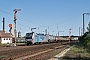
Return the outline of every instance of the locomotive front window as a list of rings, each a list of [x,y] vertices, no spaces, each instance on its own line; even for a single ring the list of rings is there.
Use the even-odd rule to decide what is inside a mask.
[[[33,33],[27,33],[26,35],[26,39],[32,39],[32,37]]]

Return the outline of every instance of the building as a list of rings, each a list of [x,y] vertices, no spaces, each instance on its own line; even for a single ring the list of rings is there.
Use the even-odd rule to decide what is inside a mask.
[[[21,32],[19,30],[18,34],[18,37],[21,37]]]
[[[5,44],[10,43],[8,44],[12,43],[12,35],[11,37],[10,33],[6,33],[2,31],[0,31],[0,42],[1,44]]]

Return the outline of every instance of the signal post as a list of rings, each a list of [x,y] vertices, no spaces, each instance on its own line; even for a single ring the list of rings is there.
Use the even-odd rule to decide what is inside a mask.
[[[20,11],[22,9],[14,9],[14,35],[15,47],[16,45],[16,19],[17,21],[16,15],[17,11]]]

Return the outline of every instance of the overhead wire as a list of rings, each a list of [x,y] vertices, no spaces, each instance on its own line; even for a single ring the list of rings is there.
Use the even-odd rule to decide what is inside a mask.
[[[10,15],[14,15],[12,14],[11,14],[5,11],[1,10],[0,11]],[[10,23],[12,22],[8,21],[6,22],[10,22]],[[23,26],[25,26],[24,24]],[[20,17],[19,16],[19,18],[20,18]],[[22,18],[21,17],[21,19],[22,19]]]
[[[48,29],[48,27],[53,26],[58,24],[61,25],[59,24],[67,21],[65,20],[59,23],[50,25],[48,26],[44,26],[40,24],[34,22],[24,18],[17,16],[19,18],[23,20],[28,21],[31,23],[33,23],[37,25],[39,25],[39,27],[37,28],[44,27]],[[13,16],[13,14],[7,12],[2,10],[0,10],[0,11]],[[77,16],[74,17],[70,19],[66,19],[70,21],[71,20],[77,17]],[[0,5],[5,7],[7,8],[9,8],[1,4]],[[23,26],[26,26],[22,24],[20,24]],[[50,28],[49,29],[50,31]]]
[[[41,26],[41,25],[34,22],[28,20],[18,16],[17,17],[26,21],[28,21],[37,25]],[[12,14],[2,10],[0,10],[0,11],[10,15],[14,15]],[[43,26],[41,27],[46,27],[44,26]]]
[[[40,26],[42,27],[46,27],[42,25],[34,22],[21,17],[17,16],[19,18],[30,22]],[[2,10],[0,10],[1,11],[11,15],[13,15],[13,14],[6,12]],[[10,9],[10,8],[4,5],[0,4],[0,5]]]
[[[34,22],[21,17],[17,16],[18,18],[31,22],[29,23],[33,23],[40,26],[39,29],[40,27],[44,27],[49,28],[46,26],[44,26]],[[52,26],[62,23],[60,21],[60,23],[49,25],[49,27]],[[7,12],[0,10],[3,12],[7,13],[11,15],[14,15]],[[0,4],[0,5],[5,7],[8,8],[10,8],[4,5]],[[69,20],[74,19],[72,18],[70,19],[66,19]],[[64,22],[63,20],[62,22]],[[77,17],[77,16],[76,15],[76,17]],[[74,18],[75,18],[75,17],[74,16]]]
[[[75,16],[75,17],[68,19],[56,24],[52,24],[48,26],[58,25],[64,22],[69,21],[79,16]]]
[[[0,11],[10,15],[14,15],[12,14],[2,10],[0,10]],[[23,26],[26,27],[30,27],[28,26],[23,25],[21,24],[17,24],[23,27]],[[7,20],[6,20],[9,24],[11,23],[13,22],[11,22]],[[21,27],[20,26],[20,28],[21,28]]]

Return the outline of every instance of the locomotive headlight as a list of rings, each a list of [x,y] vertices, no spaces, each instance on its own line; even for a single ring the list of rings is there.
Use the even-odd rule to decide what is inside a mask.
[[[27,42],[26,40],[25,42]]]

